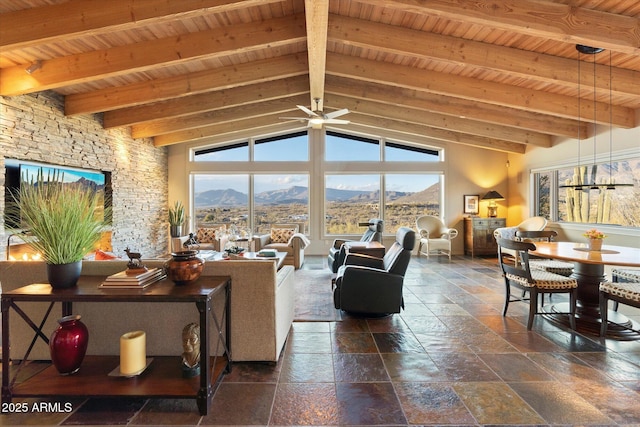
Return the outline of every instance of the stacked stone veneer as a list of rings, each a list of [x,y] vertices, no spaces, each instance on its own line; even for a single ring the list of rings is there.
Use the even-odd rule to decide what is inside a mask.
[[[5,159],[29,160],[43,163],[111,172],[113,199],[112,248],[116,254],[126,257],[124,250],[127,246],[146,257],[153,257],[166,253],[168,249],[167,196],[167,149],[155,147],[150,139],[132,139],[129,129],[116,129],[104,130],[101,115],[64,116],[64,98],[56,93],[48,91],[35,94],[12,97],[0,97],[0,239],[0,259],[6,259],[6,246],[8,235],[4,227]]]

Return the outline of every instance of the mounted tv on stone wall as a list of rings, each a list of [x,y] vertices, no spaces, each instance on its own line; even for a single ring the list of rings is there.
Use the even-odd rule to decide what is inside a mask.
[[[12,194],[18,194],[21,185],[37,181],[38,173],[42,170],[42,176],[46,179],[55,175],[62,177],[65,183],[69,185],[76,185],[91,189],[97,193],[98,197],[102,200],[101,207],[101,212],[97,212],[97,215],[103,218],[107,207],[111,206],[112,195],[111,180],[111,173],[107,172],[81,168],[75,168],[64,166],[16,160],[12,159],[5,159],[5,206],[8,207],[13,203],[13,198]],[[5,216],[5,225],[9,228],[20,228],[17,218],[13,218]],[[112,218],[104,218],[110,223]],[[12,209],[5,209],[6,212]]]

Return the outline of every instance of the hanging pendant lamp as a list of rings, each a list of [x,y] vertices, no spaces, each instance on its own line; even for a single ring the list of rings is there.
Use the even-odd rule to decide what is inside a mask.
[[[612,142],[613,124],[612,109],[613,105],[612,100],[612,76],[611,53],[609,51],[609,113],[610,117],[609,130],[610,137],[609,146],[609,179],[607,184],[602,184],[598,185],[596,182],[596,172],[597,168],[596,161],[596,138],[597,134],[596,97],[596,67],[595,56],[593,60],[593,160],[591,178],[590,183],[560,185],[559,188],[571,188],[582,191],[584,186],[595,190],[600,189],[613,190],[617,187],[626,186],[633,186],[634,184],[613,183],[612,174],[613,165],[612,158]],[[577,44],[575,49],[579,52],[578,57],[578,119],[579,123],[581,110],[580,105],[580,86],[581,82],[580,67],[580,54],[594,55],[603,52],[603,48],[589,46]],[[581,135],[579,126],[578,135],[578,168],[580,168],[580,157]]]

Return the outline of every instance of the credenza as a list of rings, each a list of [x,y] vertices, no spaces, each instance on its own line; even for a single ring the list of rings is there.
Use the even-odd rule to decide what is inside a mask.
[[[497,255],[497,244],[493,234],[495,229],[506,226],[506,218],[494,218],[466,217],[464,220],[464,242],[465,254],[473,256],[478,255]]]
[[[98,286],[105,278],[101,276],[83,276],[75,287],[64,289],[53,289],[47,284],[33,284],[3,293],[1,299],[2,321],[2,402],[10,402],[15,397],[51,397],[64,396],[103,397],[123,396],[153,398],[195,398],[201,415],[208,413],[215,387],[225,374],[231,370],[230,337],[230,319],[229,315],[231,280],[228,276],[202,276],[192,285],[176,286],[172,281],[165,279],[142,289],[105,289]],[[10,342],[9,331],[10,313],[15,312],[28,323],[35,333],[34,340],[41,339],[48,343],[48,338],[41,330],[55,303],[62,303],[62,317],[73,314],[73,302],[103,303],[107,302],[172,303],[195,303],[200,318],[200,375],[192,378],[183,378],[180,356],[155,356],[144,372],[132,378],[124,378],[108,374],[119,365],[119,356],[86,356],[78,372],[71,375],[60,375],[52,365],[24,381],[16,382],[21,365],[28,363],[28,351],[15,371],[5,368],[10,365]],[[26,301],[51,303],[42,320],[30,319],[20,308],[20,303]],[[224,307],[221,313],[216,313],[211,299],[219,292],[224,292]],[[211,354],[210,347],[211,331],[222,349],[221,354]],[[160,321],[157,328],[164,327]],[[90,339],[101,339],[91,336],[90,330]]]

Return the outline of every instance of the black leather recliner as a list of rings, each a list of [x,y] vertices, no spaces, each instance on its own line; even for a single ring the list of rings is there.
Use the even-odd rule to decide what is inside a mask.
[[[346,251],[342,244],[350,240],[340,239],[335,239],[328,255],[328,265],[333,273],[337,273],[338,269],[344,262]],[[363,235],[359,241],[364,242],[377,241],[382,243],[383,220],[375,218],[369,220],[367,230]]]
[[[403,297],[403,281],[415,244],[415,233],[411,228],[401,227],[396,234],[396,240],[386,253],[383,259],[360,254],[347,254],[344,265],[339,268],[335,282],[334,295],[334,307],[349,312],[370,315],[382,315],[400,312],[404,308]]]

